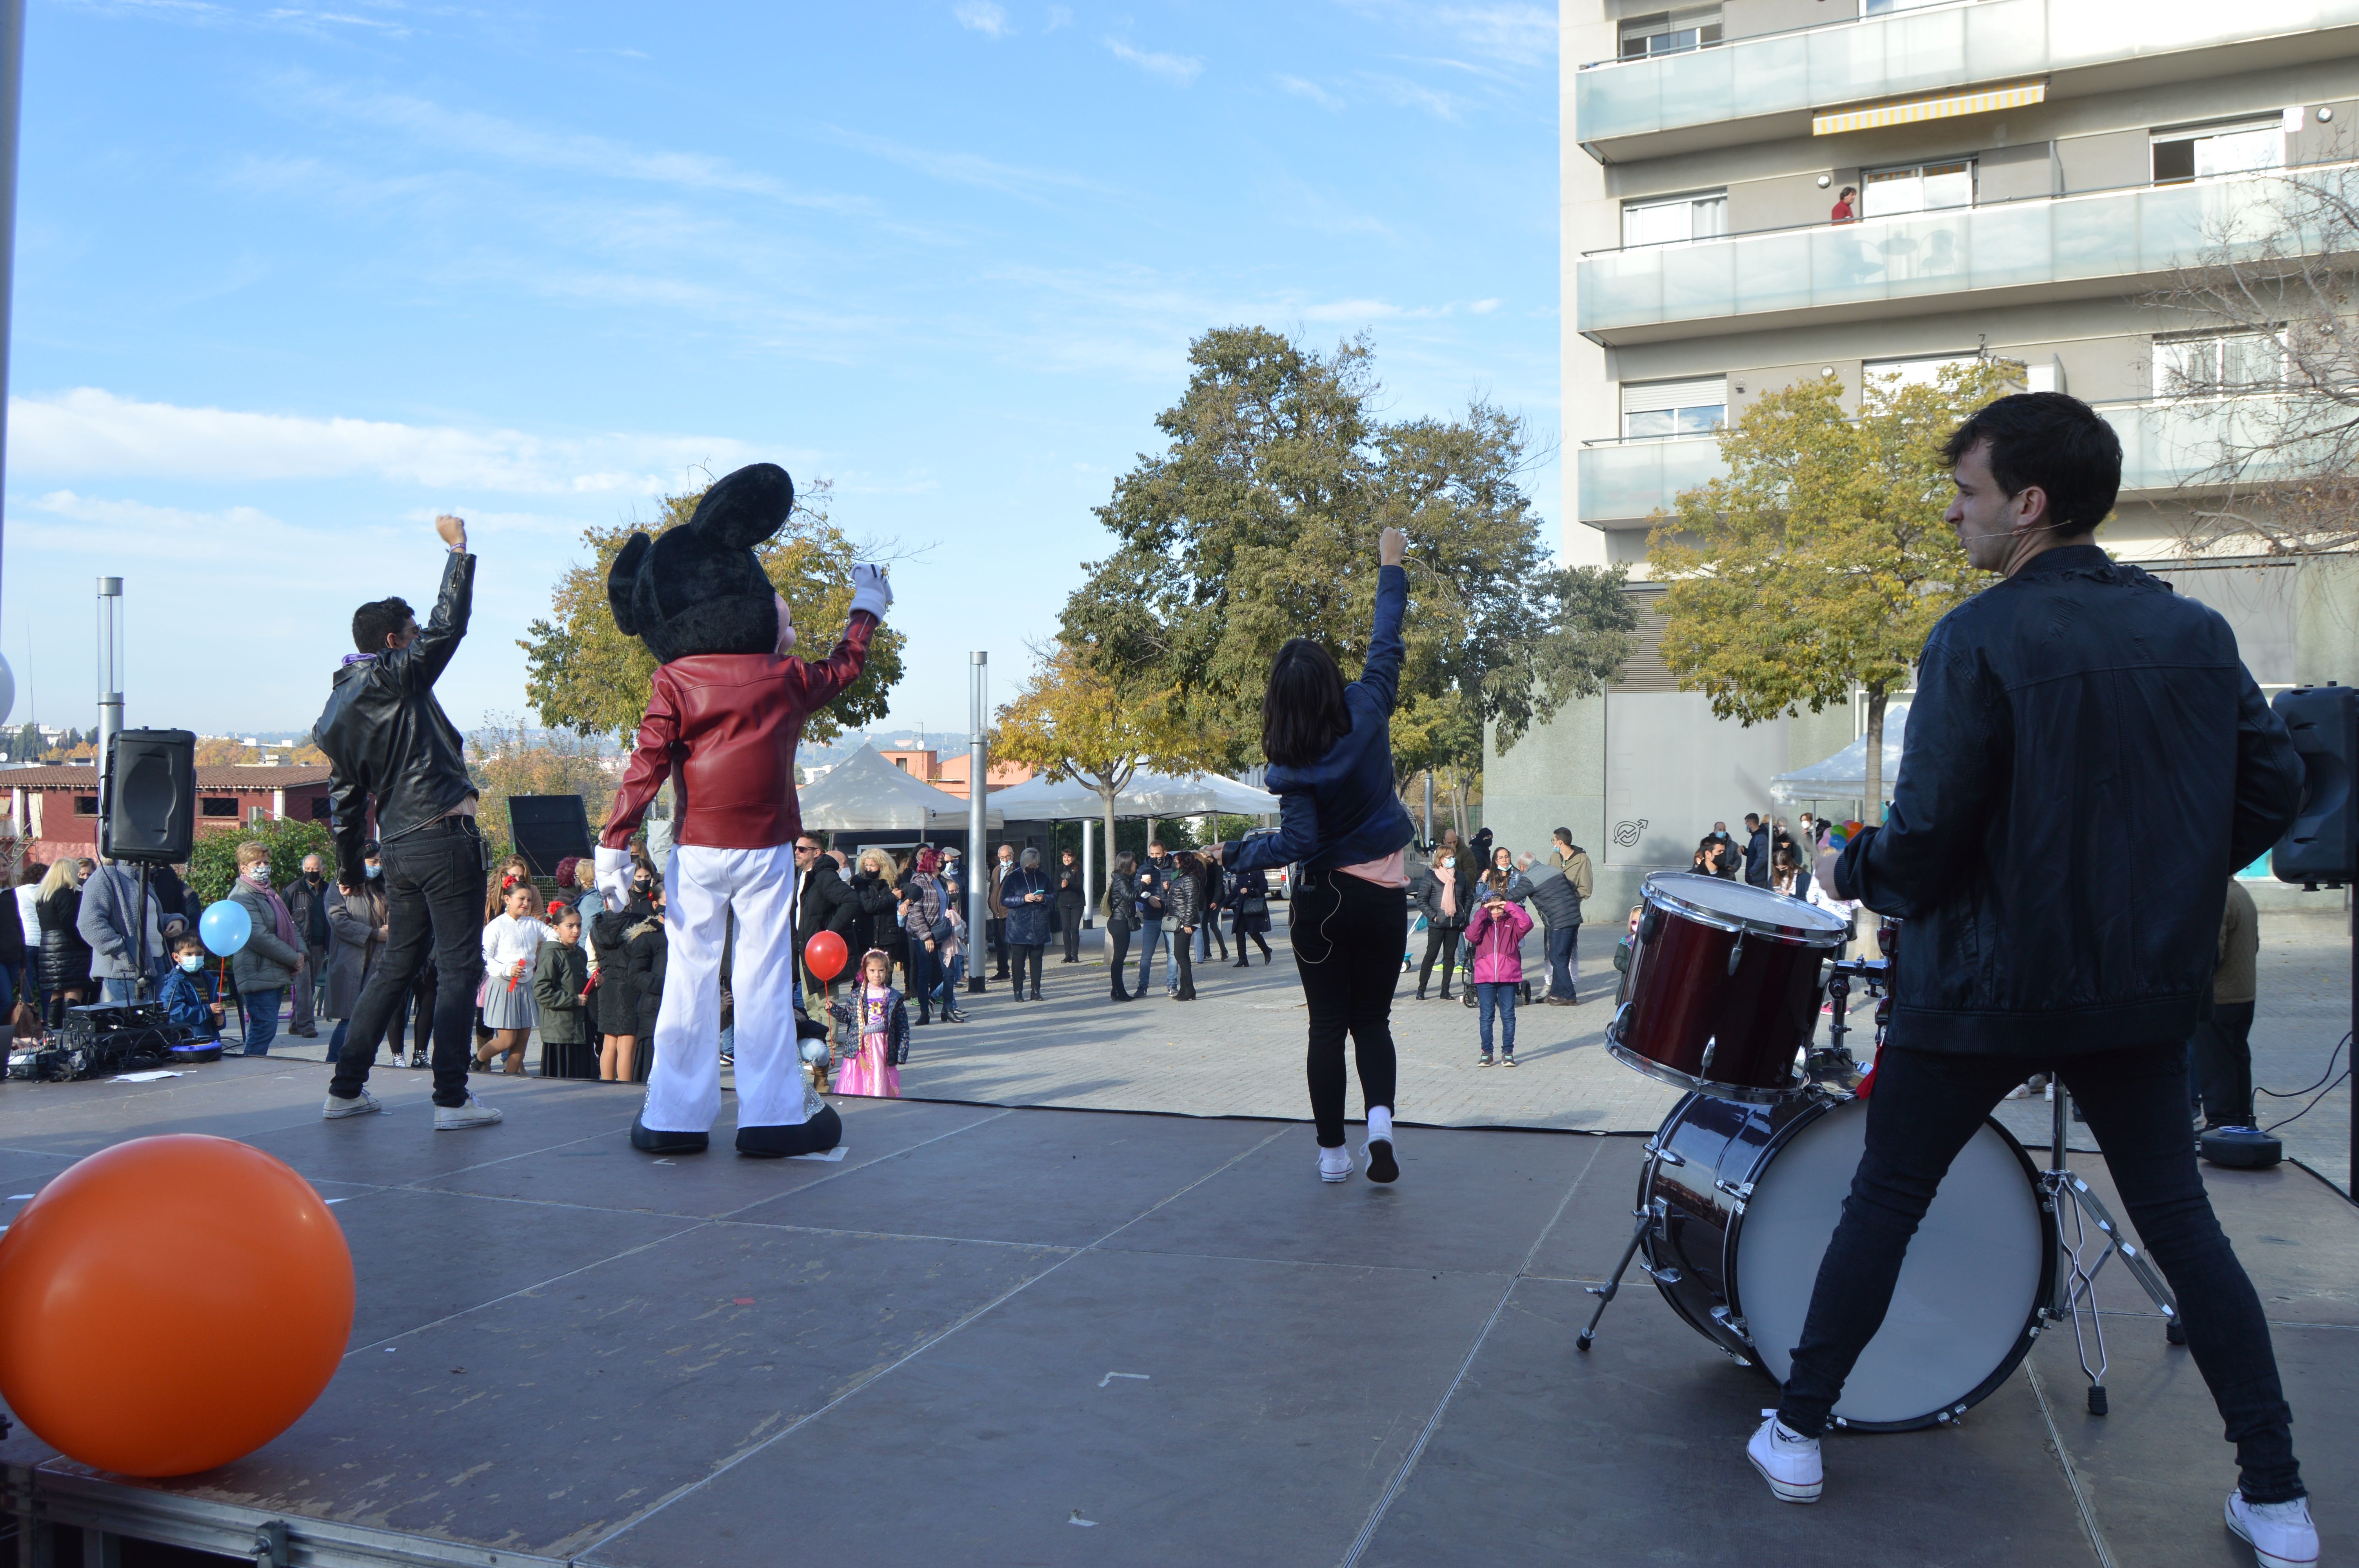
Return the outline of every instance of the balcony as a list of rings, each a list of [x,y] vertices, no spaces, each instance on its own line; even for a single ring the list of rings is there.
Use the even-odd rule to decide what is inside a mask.
[[[2241,249],[2283,238],[2275,203],[2284,178],[2274,170],[2161,187],[2148,186],[1588,254],[1577,264],[1577,325],[1585,337],[1608,345],[1908,313],[1933,297],[1962,306],[1960,296],[2004,291],[2018,301],[2112,296],[2201,257],[2231,236]],[[2307,178],[2359,186],[2350,163],[2296,170]]]
[[[1716,435],[1639,440],[1604,441],[1582,447],[1577,452],[1578,520],[1601,527],[1630,527],[1643,523],[1656,512],[1675,513],[1677,493],[1725,475]],[[2268,426],[2267,417],[2246,419],[2262,400],[2233,399],[2203,406],[2133,402],[2099,405],[2097,410],[2117,432],[2124,449],[2122,495],[2149,500],[2179,487],[2212,468],[2223,433],[2252,440]]]
[[[1807,135],[1812,109],[2016,78],[2047,77],[2051,99],[2181,78],[2205,78],[2316,58],[2320,30],[2359,27],[2359,0],[2259,0],[2250,5],[2200,5],[2189,0],[1982,0],[1749,37],[1680,54],[1584,66],[1575,76],[1575,124],[1580,143],[1602,162],[1618,162],[1787,135]]]

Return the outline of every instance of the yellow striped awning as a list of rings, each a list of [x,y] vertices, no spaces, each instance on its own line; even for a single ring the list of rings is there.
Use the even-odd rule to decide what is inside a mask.
[[[2043,81],[1974,92],[1926,98],[1814,115],[1813,135],[1822,135],[1995,111],[2043,103],[2047,83]]]

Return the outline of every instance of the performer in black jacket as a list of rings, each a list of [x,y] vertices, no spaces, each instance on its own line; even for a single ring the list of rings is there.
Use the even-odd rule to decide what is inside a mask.
[[[1925,643],[1889,818],[1854,838],[1835,867],[1834,892],[1904,920],[1892,1022],[1873,1081],[1863,1157],[1823,1260],[1780,1408],[1753,1436],[1751,1458],[1783,1500],[1815,1501],[1823,1481],[1817,1440],[1855,1361],[1884,1319],[1909,1241],[1951,1162],[2006,1091],[2037,1073],[2054,1073],[2081,1104],[2137,1231],[2178,1297],[2191,1356],[2212,1392],[2243,1470],[2226,1519],[2270,1563],[2311,1562],[2317,1552],[2263,1308],[2209,1205],[2190,1133],[2187,1041],[2206,1009],[2227,878],[2278,838],[2298,807],[2304,773],[2285,727],[2265,703],[2222,616],[2096,546],[2093,530],[2114,507],[2121,463],[2119,438],[2093,411],[2063,394],[2038,393],[2001,398],[1966,421],[1947,444],[1957,493],[1946,515],[1973,566],[2005,578],[1940,620]],[[2177,864],[2167,878],[2124,878],[2099,845],[2169,843]]]
[[[342,1119],[384,1109],[364,1084],[399,999],[431,956],[438,978],[433,1037],[435,1128],[447,1130],[497,1123],[504,1113],[476,1101],[467,1087],[475,991],[483,972],[481,906],[485,893],[485,848],[475,820],[476,790],[465,766],[462,740],[434,697],[433,687],[468,629],[475,557],[467,552],[464,521],[445,514],[435,524],[448,549],[438,600],[423,630],[408,604],[397,597],[364,604],[353,615],[356,653],[345,656],[312,738],[331,762],[331,826],[338,854],[340,884],[348,894],[362,891],[370,806],[373,800],[391,933],[384,955],[364,985],[322,1108],[325,1119]]]

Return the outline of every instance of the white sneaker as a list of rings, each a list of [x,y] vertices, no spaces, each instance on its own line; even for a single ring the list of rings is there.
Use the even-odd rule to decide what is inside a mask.
[[[2311,1568],[2319,1557],[2318,1534],[2308,1509],[2306,1498],[2277,1504],[2256,1504],[2246,1501],[2238,1490],[2230,1492],[2223,1513],[2227,1529],[2252,1547],[2260,1568]]]
[[[481,1104],[470,1090],[464,1104],[459,1107],[437,1107],[435,1110],[435,1130],[461,1130],[495,1124],[504,1120],[504,1114],[500,1109]]]
[[[1321,1181],[1328,1183],[1341,1183],[1349,1179],[1353,1170],[1353,1162],[1347,1146],[1320,1149],[1319,1171]]]
[[[322,1119],[337,1119],[380,1112],[386,1108],[364,1086],[356,1098],[347,1099],[330,1094],[324,1098]]]
[[[1774,1496],[1782,1501],[1805,1504],[1818,1501],[1822,1490],[1823,1476],[1819,1440],[1801,1437],[1781,1425],[1773,1411],[1764,1412],[1766,1418],[1748,1444],[1748,1456],[1754,1466],[1768,1483]]]
[[[1394,1149],[1394,1132],[1389,1108],[1380,1106],[1370,1108],[1367,1114],[1367,1134],[1364,1149],[1368,1177],[1373,1183],[1388,1184],[1397,1180],[1399,1173]]]

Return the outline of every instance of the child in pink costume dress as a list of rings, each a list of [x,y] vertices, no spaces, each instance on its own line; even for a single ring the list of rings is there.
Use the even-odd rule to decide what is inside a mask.
[[[890,986],[891,958],[884,951],[872,948],[863,957],[863,981],[851,1000],[830,1003],[831,1016],[857,1027],[858,1046],[835,1078],[832,1090],[837,1094],[883,1098],[899,1098],[898,1064],[906,1059],[909,1029],[903,996]]]

